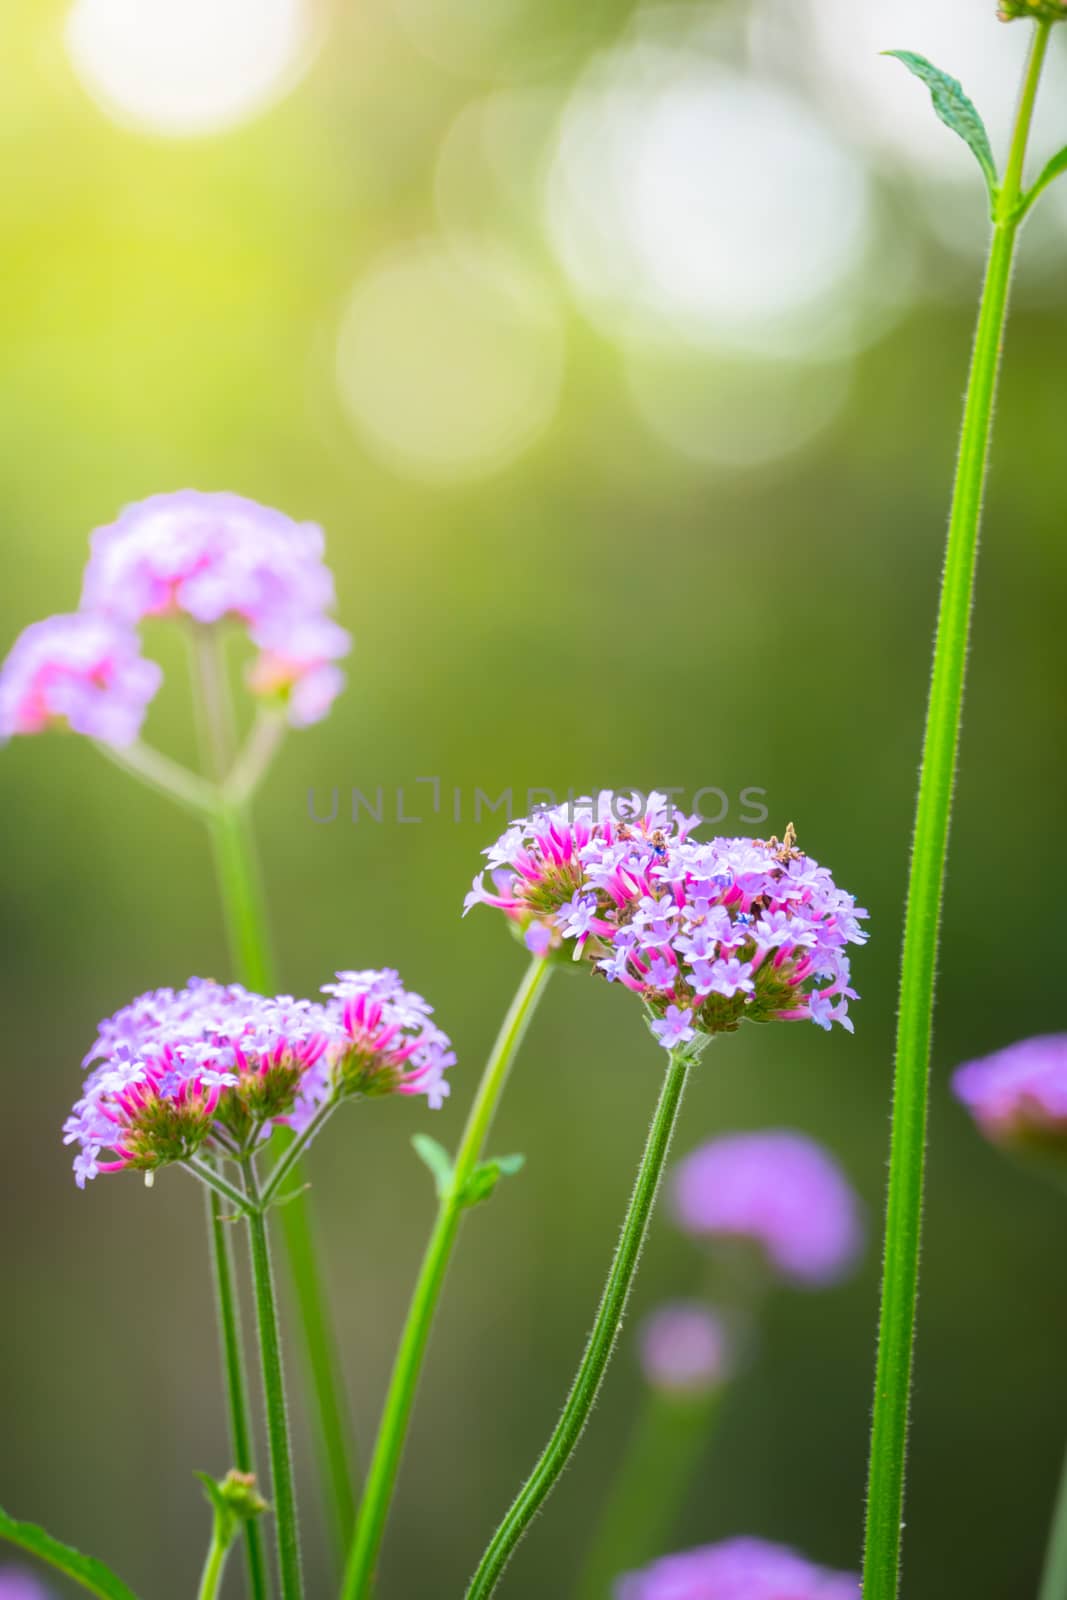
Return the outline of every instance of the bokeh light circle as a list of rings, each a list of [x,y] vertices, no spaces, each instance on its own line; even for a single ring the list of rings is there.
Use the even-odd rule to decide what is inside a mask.
[[[472,240],[464,250],[428,238],[382,260],[357,284],[343,318],[337,348],[338,382],[347,413],[369,449],[405,474],[438,481],[461,481],[490,475],[517,459],[547,427],[556,412],[565,361],[565,333],[557,306],[546,286],[511,254]]]
[[[817,344],[821,319],[859,274],[871,247],[872,219],[867,174],[802,100],[787,90],[678,51],[639,43],[601,58],[579,86],[564,116],[547,188],[549,230],[566,273],[597,319],[618,328],[636,318],[664,322],[689,339],[767,351],[795,343],[797,336]]]
[[[262,109],[291,86],[310,57],[314,33],[307,0],[75,0],[66,20],[66,42],[69,56],[82,84],[102,108],[115,119],[152,132],[180,136],[201,135],[229,127]]]

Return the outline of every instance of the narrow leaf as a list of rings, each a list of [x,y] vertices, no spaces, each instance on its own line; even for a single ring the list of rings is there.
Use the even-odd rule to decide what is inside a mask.
[[[1026,212],[1041,192],[1059,176],[1067,170],[1067,147],[1064,147],[1050,159],[1038,177],[1023,197],[1020,207],[1020,212]]]
[[[991,197],[995,195],[997,180],[996,166],[987,131],[979,112],[963,90],[959,82],[942,71],[921,55],[910,51],[892,50],[883,53],[899,60],[929,88],[935,112],[942,122],[960,136],[973,152],[984,174]]]
[[[37,1525],[16,1521],[0,1508],[0,1539],[12,1543],[62,1572],[101,1600],[138,1600],[133,1591],[99,1560],[85,1555],[53,1538]]]
[[[501,1176],[511,1176],[520,1171],[525,1162],[525,1155],[513,1154],[507,1156],[491,1159],[482,1163],[475,1169],[463,1192],[463,1205],[473,1206],[488,1198],[494,1191]]]
[[[416,1153],[433,1175],[438,1198],[443,1198],[447,1193],[452,1183],[453,1169],[451,1158],[441,1144],[430,1136],[420,1133],[413,1136],[411,1141]]]
[[[517,1174],[525,1164],[525,1154],[515,1153],[507,1156],[495,1158],[495,1164],[498,1168],[501,1175],[510,1176]]]

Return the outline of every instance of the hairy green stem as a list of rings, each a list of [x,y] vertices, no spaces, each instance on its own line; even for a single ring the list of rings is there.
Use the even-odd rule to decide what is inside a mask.
[[[232,798],[227,778],[236,745],[221,638],[217,629],[203,629],[193,632],[194,682],[202,746],[216,777],[210,826],[217,877],[231,951],[240,980],[253,989],[270,995],[276,991],[264,892],[255,851],[249,807],[252,790],[244,780],[237,786],[238,798]],[[319,1469],[326,1487],[327,1519],[338,1567],[343,1561],[354,1519],[355,1491],[348,1402],[325,1293],[307,1197],[296,1193],[303,1183],[298,1165],[290,1162],[288,1176],[289,1199],[280,1218],[288,1276],[299,1313],[300,1351],[305,1379],[313,1399],[313,1437]],[[266,770],[263,756],[277,747],[278,729],[272,725],[269,737],[254,730],[249,747],[257,752],[251,762],[257,782]],[[280,1127],[272,1139],[284,1157],[295,1136]],[[241,773],[242,757],[230,771]]]
[[[870,1450],[863,1591],[864,1600],[894,1600],[898,1593],[904,1501],[905,1464],[918,1282],[930,1053],[937,947],[959,733],[980,516],[1012,266],[1020,218],[1017,213],[1028,134],[1049,32],[1048,23],[1036,24],[1004,179],[997,197],[994,228],[974,343],[954,486],[933,661],[906,908],[898,1019],[881,1309]]]
[[[254,1474],[254,1452],[244,1365],[239,1308],[235,1279],[230,1227],[222,1218],[221,1203],[217,1194],[209,1191],[205,1194],[214,1287],[227,1400],[230,1440],[234,1466],[242,1473]],[[249,1590],[252,1600],[266,1600],[269,1587],[261,1526],[256,1518],[245,1522],[245,1552]],[[209,1571],[207,1567],[200,1592],[201,1600],[206,1600],[216,1591],[205,1587]],[[217,1584],[225,1555],[225,1548],[219,1561]]]
[[[563,1471],[577,1445],[602,1382],[615,1343],[642,1248],[684,1092],[690,1061],[683,1053],[672,1053],[651,1125],[612,1265],[583,1357],[560,1418],[543,1453],[492,1538],[467,1590],[467,1600],[483,1600],[492,1594],[517,1545]]]
[[[575,1593],[578,1600],[609,1600],[615,1580],[622,1571],[637,1569],[666,1549],[696,1467],[710,1436],[720,1397],[719,1391],[697,1397],[672,1396],[650,1388],[643,1398],[643,1404],[599,1520]]]
[[[280,1586],[282,1600],[301,1600],[303,1590],[295,1492],[278,1318],[266,1218],[261,1209],[253,1161],[248,1159],[242,1169],[250,1208],[248,1216],[254,1298],[272,1482],[271,1486]]]
[[[262,1189],[261,1202],[266,1210],[280,1194],[301,1157],[313,1139],[336,1109],[338,1104],[336,1096],[331,1096],[314,1113],[303,1130],[292,1139],[277,1161]]]
[[[448,1188],[440,1197],[435,1224],[423,1258],[394,1365],[364,1489],[344,1580],[342,1600],[360,1600],[369,1593],[399,1467],[427,1344],[466,1201],[465,1192],[478,1163],[513,1060],[552,968],[543,958],[533,958],[502,1025],[480,1081],[460,1143]]]

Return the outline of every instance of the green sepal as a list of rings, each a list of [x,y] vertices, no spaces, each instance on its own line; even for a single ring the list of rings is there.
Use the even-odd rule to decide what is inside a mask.
[[[135,1593],[102,1562],[58,1541],[35,1524],[16,1521],[0,1508],[0,1538],[28,1552],[56,1569],[102,1600],[137,1600]]]
[[[904,50],[891,50],[882,53],[900,61],[929,89],[935,112],[941,121],[964,140],[975,156],[986,180],[991,203],[995,203],[998,185],[996,165],[986,127],[977,109],[957,81],[917,53]]]
[[[194,1475],[200,1482],[215,1514],[216,1524],[215,1538],[227,1549],[235,1540],[243,1524],[265,1513],[270,1508],[257,1490],[254,1476],[231,1469],[223,1480],[216,1480],[203,1471],[194,1471]]]
[[[478,1165],[465,1186],[460,1203],[465,1206],[473,1206],[490,1197],[501,1177],[514,1175],[520,1171],[526,1161],[523,1154],[513,1154],[491,1159]]]
[[[454,1172],[452,1161],[448,1153],[440,1143],[429,1135],[418,1133],[412,1136],[411,1143],[417,1155],[430,1171],[433,1177],[438,1198],[443,1199],[451,1189]]]

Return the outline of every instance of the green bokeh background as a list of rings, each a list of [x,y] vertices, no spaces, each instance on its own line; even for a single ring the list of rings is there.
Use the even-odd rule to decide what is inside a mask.
[[[627,401],[614,344],[567,304],[568,363],[559,411],[547,434],[506,471],[466,486],[434,487],[380,463],[347,422],[336,394],[332,346],[349,287],[380,251],[433,229],[432,162],[450,120],[496,69],[475,61],[469,80],[420,54],[383,4],[334,7],[327,46],[294,92],[249,123],[209,139],[169,141],[116,126],[89,100],[62,53],[62,6],[18,0],[6,10],[1,55],[0,518],[5,529],[0,638],[75,602],[88,531],[140,495],[186,485],[231,488],[323,524],[354,652],[349,688],[327,723],[291,739],[256,808],[285,987],[309,994],[338,967],[391,964],[433,1001],[460,1054],[447,1109],[382,1102],[340,1115],[314,1150],[314,1190],[359,1438],[365,1451],[432,1206],[431,1188],[407,1141],[419,1129],[451,1143],[523,959],[494,917],[457,915],[494,819],[348,822],[347,790],[405,787],[437,774],[447,790],[666,784],[766,789],[773,828],[795,819],[804,845],[871,909],[872,942],[857,958],[856,1037],[788,1027],[745,1030],[708,1052],[684,1109],[678,1152],[723,1129],[793,1124],[828,1142],[865,1196],[873,1233],[864,1271],[832,1294],[781,1294],[769,1307],[761,1354],[730,1392],[716,1441],[678,1521],[677,1545],[745,1532],[793,1542],[831,1565],[854,1565],[860,1538],[901,908],[943,528],[980,260],[947,255],[917,211],[912,171],[881,163],[879,202],[919,261],[911,302],[855,360],[848,405],[812,445],[767,469],[727,472],[681,459],[649,435]],[[74,738],[18,741],[2,753],[6,1156],[1,1166],[0,1502],[110,1561],[147,1600],[192,1594],[208,1521],[191,1469],[224,1470],[227,1450],[198,1197],[181,1174],[74,1188],[58,1135],[96,1019],[145,988],[228,971],[206,845],[197,825],[135,787]],[[1064,1202],[982,1146],[946,1089],[957,1061],[1062,1023],[1056,910],[1063,890],[1064,299],[1061,279],[1028,275],[1025,242],[987,510],[942,951],[904,1587],[910,1600],[1010,1600],[1033,1591],[1067,1418]],[[429,1360],[381,1571],[384,1597],[454,1596],[556,1416],[588,1326],[657,1088],[660,1059],[621,992],[574,978],[550,988],[502,1110],[493,1144],[527,1153],[527,1169],[467,1223]],[[514,1599],[564,1595],[639,1399],[632,1339],[626,1336],[578,1458],[507,1575]],[[562,89],[628,18],[628,0],[519,9],[505,49]],[[634,1310],[691,1289],[700,1263],[661,1216],[644,1259]],[[147,732],[176,756],[193,755],[180,648],[163,629],[149,639],[169,674]],[[313,1496],[305,1408],[293,1397],[313,1598],[330,1594]],[[307,794],[343,793],[333,825],[309,821]]]

